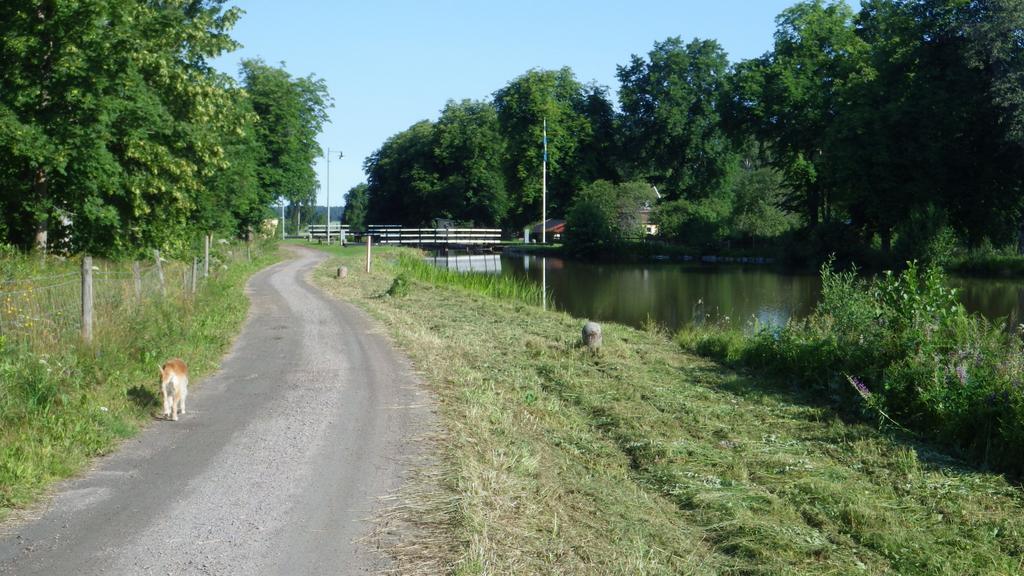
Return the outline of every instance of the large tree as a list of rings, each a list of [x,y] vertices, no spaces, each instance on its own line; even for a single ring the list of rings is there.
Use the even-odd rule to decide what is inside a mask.
[[[558,70],[531,70],[516,78],[494,93],[494,101],[502,134],[507,142],[505,164],[506,178],[510,200],[509,224],[518,227],[539,219],[541,212],[543,141],[544,123],[547,123],[548,175],[548,215],[564,214],[576,190],[585,183],[576,168],[581,145],[593,137],[593,128],[582,111],[586,107],[585,88],[576,79],[571,69],[566,67]]]
[[[499,130],[496,110],[490,103],[466,100],[459,102],[449,101],[443,110],[435,128],[436,139],[434,149],[440,174],[439,184],[442,201],[437,215],[472,222],[479,226],[495,226],[503,222],[509,206],[502,164],[505,144]]]
[[[236,87],[229,87],[230,98],[219,111],[224,120],[221,125],[220,145],[223,150],[223,161],[206,180],[206,185],[197,196],[194,213],[189,220],[203,232],[233,233],[246,238],[259,228],[265,216],[266,207],[271,205],[276,199],[271,192],[260,185],[259,176],[259,163],[264,151],[256,135],[256,116],[247,93]]]
[[[333,106],[325,82],[312,76],[295,78],[283,68],[271,66],[259,59],[244,60],[241,65],[242,80],[257,118],[256,135],[264,152],[260,159],[259,178],[262,187],[278,198],[283,198],[295,206],[314,200],[317,180],[313,162],[324,153],[315,139],[328,119],[327,110]]]
[[[342,218],[343,223],[349,225],[352,230],[360,233],[366,229],[369,197],[368,196],[368,187],[366,183],[360,183],[349,190],[344,197],[345,203]]]
[[[829,190],[821,175],[825,155],[831,153],[826,146],[828,131],[836,117],[838,104],[851,76],[857,73],[866,45],[854,30],[852,9],[843,2],[826,3],[821,0],[806,0],[783,11],[778,18],[773,50],[760,58],[744,62],[736,67],[732,95],[733,110],[740,109],[746,118],[745,124],[758,139],[770,146],[772,164],[783,173],[791,190],[788,206],[803,215],[807,226],[813,227],[821,220],[830,216]]]
[[[722,128],[720,109],[728,64],[726,54],[715,40],[695,40],[686,44],[677,37],[656,43],[646,58],[634,55],[627,66],[619,66],[617,74],[621,84],[619,95],[622,111],[624,153],[632,177],[643,178],[655,184],[666,199],[699,199],[709,197],[722,186],[733,157],[729,140]]]
[[[1024,17],[1009,1],[963,2],[959,0],[865,0],[856,21],[858,34],[867,47],[861,67],[850,77],[843,97],[834,103],[838,116],[829,131],[825,146],[829,153],[826,164],[838,196],[855,222],[880,235],[883,249],[888,252],[892,236],[919,237],[927,244],[927,236],[917,215],[927,213],[930,234],[938,234],[947,223],[974,244],[986,236],[1003,242],[1011,239],[1021,206],[1021,171],[1024,164],[1024,141],[1019,138],[1019,107],[1024,89],[1010,79],[1021,73],[1022,48],[1020,34]]]
[[[435,128],[432,122],[424,120],[391,137],[377,150],[366,159],[363,166],[367,176],[369,202],[367,217],[369,222],[377,224],[397,224],[409,226],[424,225],[437,216],[438,196],[441,189],[439,171],[435,154]]]
[[[219,106],[229,99],[206,61],[236,45],[226,34],[241,12],[222,9],[223,0],[151,2],[85,0],[77,2],[32,2],[13,0],[0,5],[0,140],[4,213],[10,216],[6,233],[13,243],[47,245],[54,224],[71,223],[56,230],[70,248],[100,253],[125,251],[141,245],[162,245],[172,242],[175,225],[185,225],[204,178],[223,165],[223,150],[218,144]]]

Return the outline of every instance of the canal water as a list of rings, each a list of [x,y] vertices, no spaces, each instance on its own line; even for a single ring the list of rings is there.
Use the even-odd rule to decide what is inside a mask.
[[[548,305],[582,318],[617,322],[639,327],[652,320],[673,331],[683,326],[702,321],[727,321],[736,326],[782,324],[790,318],[808,315],[820,297],[821,285],[818,275],[789,273],[764,265],[715,265],[676,262],[629,264],[594,264],[552,257],[490,255],[473,257],[474,261],[436,259],[439,265],[524,278],[547,287]],[[1024,322],[1024,280],[950,278],[967,310],[979,312],[993,320],[1002,319],[1012,327]]]

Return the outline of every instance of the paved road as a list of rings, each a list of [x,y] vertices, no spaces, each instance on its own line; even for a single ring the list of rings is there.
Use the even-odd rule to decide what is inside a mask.
[[[415,437],[424,430],[430,418],[424,395],[404,359],[397,355],[358,309],[327,298],[306,282],[305,276],[324,255],[296,247],[296,258],[257,273],[247,286],[253,304],[245,328],[217,373],[191,389],[187,412],[179,422],[158,421],[83,476],[63,484],[37,520],[0,528],[0,574],[34,575],[327,574],[374,574],[386,568],[385,560],[364,537],[378,500],[398,488],[403,469],[417,452]]]

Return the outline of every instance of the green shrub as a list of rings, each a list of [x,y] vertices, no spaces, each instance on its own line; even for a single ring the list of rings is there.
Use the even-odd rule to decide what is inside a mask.
[[[399,297],[406,296],[409,292],[410,286],[407,274],[403,273],[395,277],[391,285],[387,291],[388,296]]]
[[[566,227],[569,232],[567,236],[566,245],[569,250],[580,255],[590,255],[629,239],[643,238],[644,230],[640,217],[640,209],[646,204],[653,203],[655,199],[653,191],[649,185],[643,182],[628,182],[616,184],[603,180],[597,180],[581,190],[570,207],[566,216]]]

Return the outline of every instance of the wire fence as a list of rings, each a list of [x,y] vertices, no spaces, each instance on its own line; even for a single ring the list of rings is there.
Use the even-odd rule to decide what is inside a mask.
[[[100,328],[111,318],[118,318],[155,299],[172,299],[189,298],[201,291],[206,279],[220,275],[236,264],[252,261],[260,256],[265,247],[261,244],[227,244],[211,243],[208,260],[205,254],[188,261],[168,260],[156,254],[150,261],[94,261],[88,274],[84,269],[72,270],[73,262],[54,263],[53,267],[59,270],[51,274],[36,274],[26,277],[0,280],[0,341],[9,346],[27,346],[37,351],[82,339],[84,335],[83,324],[90,322]],[[89,306],[83,299],[83,294],[90,295]],[[86,290],[85,283],[91,280],[91,290]]]

